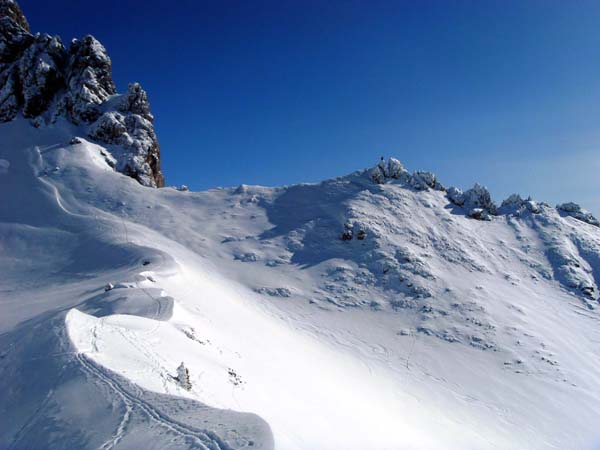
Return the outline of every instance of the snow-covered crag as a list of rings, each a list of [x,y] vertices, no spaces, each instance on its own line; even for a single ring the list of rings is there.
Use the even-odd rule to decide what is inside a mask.
[[[13,121],[19,114],[30,120],[37,128],[65,119],[80,128],[81,132],[100,143],[108,144],[114,161],[115,169],[134,178],[146,186],[161,187],[165,184],[160,165],[160,151],[153,125],[153,118],[146,93],[138,83],[130,84],[126,94],[118,95],[111,74],[111,61],[104,47],[92,36],[72,40],[69,47],[65,47],[58,36],[31,33],[27,21],[16,2],[12,0],[0,0],[0,122]]]

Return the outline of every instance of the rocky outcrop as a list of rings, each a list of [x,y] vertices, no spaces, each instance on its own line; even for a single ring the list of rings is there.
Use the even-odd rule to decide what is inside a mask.
[[[117,170],[136,179],[143,185],[160,187],[164,185],[164,180],[160,168],[160,151],[153,125],[153,120],[146,94],[138,83],[129,84],[128,92],[122,97],[120,102],[117,106],[117,111],[106,111],[90,127],[89,136],[96,140],[121,147],[126,152],[117,161]]]
[[[397,180],[408,179],[408,171],[404,167],[400,161],[394,158],[389,158],[386,164],[386,160],[382,157],[377,166],[373,167],[369,172],[372,180],[378,184],[383,184],[387,180],[392,179]]]
[[[582,209],[578,204],[571,202],[560,204],[556,207],[559,212],[576,219],[595,226],[600,227],[600,222],[592,214],[587,211]]]
[[[545,203],[539,203],[535,201],[530,197],[523,199],[520,195],[516,194],[512,194],[506,199],[502,202],[498,212],[505,214],[514,214],[518,215],[523,213],[523,212],[527,211],[533,214],[540,214],[542,211],[542,207],[547,206]]]
[[[444,191],[445,189],[439,182],[434,174],[430,172],[416,171],[411,175],[404,167],[400,161],[392,157],[387,161],[382,157],[379,163],[368,172],[372,180],[378,184],[383,184],[387,181],[397,181],[408,184],[417,190],[426,190],[431,189]]]
[[[445,190],[444,186],[437,180],[436,175],[431,172],[420,171],[416,171],[410,176],[409,183],[411,186],[417,190],[426,190],[431,189],[443,191]]]
[[[83,134],[107,146],[116,161],[115,169],[132,177],[145,186],[160,187],[165,186],[160,164],[160,150],[153,124],[153,118],[146,92],[136,83],[130,84],[127,94],[118,95],[111,73],[111,61],[104,47],[92,36],[72,40],[68,49],[62,43],[60,38],[42,34],[31,35],[28,23],[16,2],[12,0],[0,0],[0,123],[15,119],[20,114],[26,118],[30,118],[35,126],[66,120],[80,127]]]
[[[69,62],[65,72],[65,78],[67,89],[60,106],[61,110],[76,124],[83,122],[88,123],[94,122],[100,115],[100,105],[107,101],[109,97],[117,93],[115,85],[111,75],[111,61],[104,47],[93,37],[89,35],[80,40],[72,39],[69,51]]]
[[[450,201],[458,206],[465,208],[468,216],[480,220],[490,220],[490,216],[498,214],[498,211],[496,205],[493,201],[487,188],[476,183],[474,187],[464,192],[455,187],[450,187],[447,192],[447,196]]]

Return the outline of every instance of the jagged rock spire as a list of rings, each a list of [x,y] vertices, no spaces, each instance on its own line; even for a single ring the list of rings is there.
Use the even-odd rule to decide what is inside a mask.
[[[24,31],[29,32],[30,28],[28,23],[18,4],[13,0],[0,0],[0,17],[4,18],[5,17],[12,21],[23,29]]]
[[[122,147],[125,151],[115,156],[117,170],[130,176],[147,186],[161,187],[165,184],[160,165],[160,151],[153,124],[153,120],[146,92],[136,83],[131,84],[127,93],[118,101],[111,100],[117,93],[112,76],[111,60],[102,44],[92,36],[72,40],[67,50],[59,38],[43,34],[31,35],[27,21],[15,0],[0,0],[0,123],[15,119],[19,114],[34,121],[35,127],[61,119],[67,120],[81,127],[89,137],[101,142]]]

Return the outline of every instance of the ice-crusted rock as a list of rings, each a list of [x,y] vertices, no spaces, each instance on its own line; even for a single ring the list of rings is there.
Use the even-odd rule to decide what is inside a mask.
[[[447,197],[452,203],[465,208],[468,216],[480,220],[490,220],[491,216],[498,213],[497,207],[493,201],[489,192],[486,188],[477,183],[474,186],[474,187],[464,192],[455,187],[450,187],[447,192]],[[510,201],[517,201],[516,197]],[[519,200],[521,198],[517,196]]]
[[[463,206],[464,204],[464,194],[462,190],[456,187],[452,186],[447,190],[446,194],[449,200],[453,203],[459,206]]]
[[[2,64],[14,61],[17,55],[30,44],[33,39],[28,22],[16,2],[9,0],[0,0],[0,61]]]
[[[594,217],[591,213],[581,208],[578,204],[571,202],[556,205],[556,209],[561,212],[568,216],[573,217],[579,220],[592,225],[600,227],[600,221]]]
[[[373,182],[379,184],[383,184],[389,180],[397,180],[408,184],[417,190],[426,190],[431,189],[444,191],[445,189],[432,172],[416,171],[411,175],[404,167],[400,161],[394,158],[389,158],[386,164],[386,160],[382,157],[378,164],[368,172]]]
[[[147,186],[160,187],[165,186],[160,166],[160,151],[158,142],[152,122],[153,118],[145,91],[141,87],[138,83],[131,83],[127,93],[122,98],[117,111],[108,111],[102,114],[90,127],[89,136],[96,140],[109,144],[116,145],[127,151],[118,158],[117,170],[137,179],[140,183]]]
[[[111,75],[111,61],[104,47],[92,36],[88,35],[81,40],[73,39],[69,49],[69,61],[65,76],[67,91],[61,102],[60,106],[74,123],[84,122],[89,123],[95,121],[100,115],[99,106],[112,95],[116,94],[115,85]]]
[[[24,117],[35,117],[46,111],[58,91],[65,86],[61,72],[64,62],[65,48],[58,37],[52,37],[46,34],[37,34],[32,44],[24,52],[18,62],[18,76],[22,93],[22,109]]]
[[[387,177],[395,179],[400,179],[408,174],[408,172],[400,161],[394,158],[389,158],[387,166]]]
[[[425,190],[429,189],[440,190],[442,191],[446,189],[439,182],[434,174],[430,172],[416,171],[410,177],[409,182],[412,187],[418,190]]]
[[[63,118],[82,127],[90,138],[110,146],[117,170],[134,178],[146,186],[161,187],[165,185],[160,165],[160,150],[155,132],[147,94],[138,83],[130,84],[127,93],[118,98],[111,72],[111,61],[105,48],[92,36],[72,40],[67,50],[59,38],[43,34],[31,35],[28,24],[17,3],[12,0],[0,0],[0,123],[12,120],[20,113],[31,120],[35,127]]]
[[[386,164],[386,160],[382,157],[378,164],[369,171],[372,180],[378,184],[384,184],[388,179],[399,180],[408,179],[408,171],[404,167],[400,161],[394,158],[389,158]]]
[[[146,92],[144,91],[139,83],[131,83],[128,87],[128,93],[123,97],[119,107],[120,111],[139,115],[152,122],[155,117],[151,114],[149,100]]]
[[[519,194],[511,194],[509,197],[502,201],[501,206],[501,208],[510,207],[514,207],[518,208],[519,207],[523,204],[524,200],[522,198]]]
[[[525,211],[527,211],[533,214],[538,214],[542,212],[542,207],[546,204],[537,202],[528,197],[527,199],[523,199],[519,194],[512,194],[502,202],[499,211],[501,213],[508,213],[519,214]]]

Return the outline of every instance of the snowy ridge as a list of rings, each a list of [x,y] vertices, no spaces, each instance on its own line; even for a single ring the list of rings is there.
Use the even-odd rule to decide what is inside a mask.
[[[171,189],[150,190],[111,170],[106,149],[82,138],[78,144],[70,141],[77,128],[65,121],[52,128],[35,128],[26,120],[18,119],[0,126],[0,181],[0,269],[3,273],[0,372],[0,412],[11,419],[0,424],[0,448],[143,448],[412,449],[591,449],[600,441],[596,420],[600,413],[598,284],[600,280],[600,229],[559,209],[514,197],[493,212],[475,217],[469,208],[485,206],[482,188],[474,189],[462,205],[426,171],[408,175],[393,163],[397,175],[374,181],[371,169],[320,183],[274,188],[247,186],[196,193]],[[175,377],[182,361],[189,370],[191,390],[184,389]],[[34,432],[51,424],[53,437]]]

